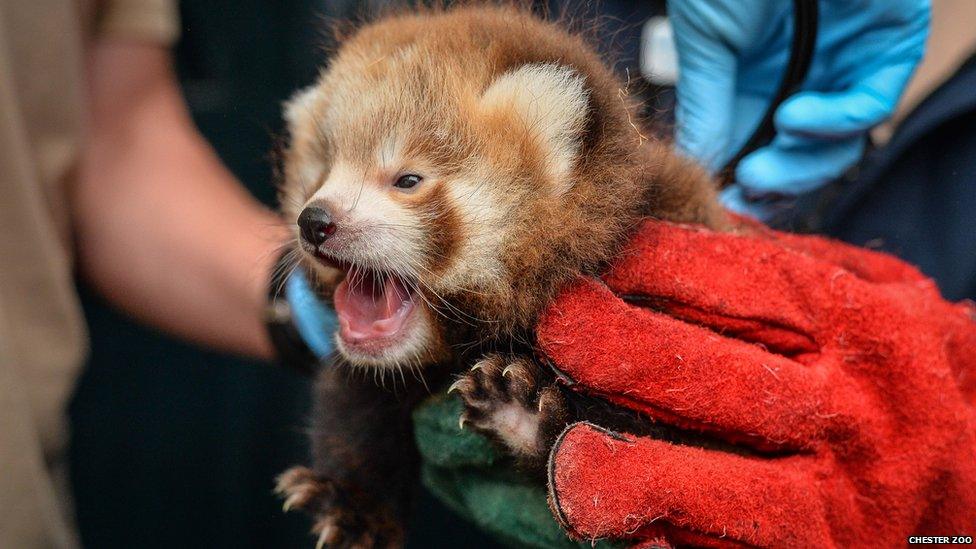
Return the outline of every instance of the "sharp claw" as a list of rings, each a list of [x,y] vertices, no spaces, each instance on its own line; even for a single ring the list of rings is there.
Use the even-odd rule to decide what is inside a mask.
[[[322,527],[322,532],[319,536],[319,540],[315,544],[315,549],[322,549],[328,543],[334,543],[339,540],[339,527],[335,525],[335,523],[330,521],[329,523]]]
[[[334,531],[334,527],[330,526],[323,527],[323,529],[316,543],[316,549],[323,549],[325,546],[328,540]]]
[[[476,371],[481,369],[482,368],[482,364],[481,362],[477,362],[471,367],[470,371]]]
[[[292,477],[294,476],[294,469],[291,469],[282,474],[277,477],[276,481],[275,492],[281,495],[284,495],[288,493],[288,487],[292,485],[293,483]]]
[[[467,418],[463,415],[459,416],[459,421],[458,423],[459,429],[464,429],[464,427],[467,422]]]
[[[448,394],[450,394],[459,388],[463,380],[463,378],[457,380],[450,385],[447,391]]]
[[[513,367],[513,365],[508,365],[503,369],[502,374],[503,377],[507,377],[508,375],[511,371]]]
[[[301,495],[296,493],[288,497],[283,504],[282,508],[284,512],[289,512],[297,502],[301,499]]]

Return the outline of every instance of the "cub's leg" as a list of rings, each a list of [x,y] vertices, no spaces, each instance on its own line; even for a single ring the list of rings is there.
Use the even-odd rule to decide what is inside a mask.
[[[312,516],[319,546],[340,547],[399,547],[403,545],[404,526],[411,494],[417,476],[418,458],[413,441],[409,411],[423,393],[420,387],[399,388],[396,392],[379,387],[373,378],[337,365],[329,365],[316,382],[312,437],[313,467],[293,467],[278,478],[277,492],[285,499],[285,510],[302,509]]]
[[[448,391],[458,392],[465,404],[465,410],[460,420],[462,426],[469,426],[489,436],[508,450],[522,468],[534,473],[544,474],[548,453],[559,434],[571,420],[566,401],[551,371],[544,369],[528,356],[492,354],[480,360],[454,383]]]

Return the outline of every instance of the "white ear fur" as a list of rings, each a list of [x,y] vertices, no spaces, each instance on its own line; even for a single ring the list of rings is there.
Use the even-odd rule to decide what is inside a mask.
[[[288,131],[288,142],[286,166],[286,177],[291,183],[284,187],[286,193],[295,194],[294,200],[287,200],[283,202],[288,209],[293,201],[295,205],[304,202],[307,197],[304,190],[322,177],[326,170],[326,156],[320,145],[321,137],[318,132],[321,125],[317,119],[323,115],[325,100],[319,86],[312,85],[296,92],[283,104],[283,115]]]
[[[313,159],[322,160],[323,151],[319,145],[323,137],[321,133],[323,126],[322,117],[326,116],[327,101],[320,85],[313,84],[294,93],[283,105],[283,116],[286,123],[291,151],[307,157],[309,152],[314,152],[316,156],[305,159],[309,161]]]
[[[300,117],[307,116],[314,111],[314,105],[318,96],[316,83],[293,92],[291,97],[283,103],[283,116],[286,123],[291,129],[295,128]]]
[[[579,136],[587,116],[588,95],[582,77],[569,67],[549,63],[545,64],[530,64],[507,72],[495,80],[484,93],[481,100],[483,108],[490,110],[502,108],[513,109],[521,116],[529,130],[537,133],[544,144],[552,177],[556,184],[555,193],[562,194],[569,190],[571,183],[567,176],[576,161],[580,145]]]

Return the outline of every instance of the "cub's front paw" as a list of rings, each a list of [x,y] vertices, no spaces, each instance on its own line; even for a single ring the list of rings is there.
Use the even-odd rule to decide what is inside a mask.
[[[549,374],[528,357],[491,354],[479,361],[450,387],[449,392],[458,392],[465,404],[465,410],[460,418],[460,425],[473,427],[504,445],[525,468],[541,470],[553,441],[568,421],[566,404],[562,394]]]
[[[276,493],[285,499],[283,508],[286,512],[295,509],[303,510],[313,518],[312,533],[318,536],[316,548],[321,549],[326,546],[333,548],[397,548],[403,546],[403,532],[401,524],[387,513],[365,511],[362,505],[356,505],[350,495],[333,481],[318,476],[310,469],[301,466],[291,468],[277,478]]]

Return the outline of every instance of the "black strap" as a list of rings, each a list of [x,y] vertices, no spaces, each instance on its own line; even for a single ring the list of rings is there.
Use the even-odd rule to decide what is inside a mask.
[[[818,7],[817,0],[793,0],[793,33],[790,56],[783,78],[772,101],[765,112],[760,123],[745,144],[729,161],[718,174],[723,187],[733,183],[736,168],[744,157],[769,144],[773,139],[776,132],[774,122],[775,113],[779,106],[799,89],[808,73],[814,54],[818,29]]]

